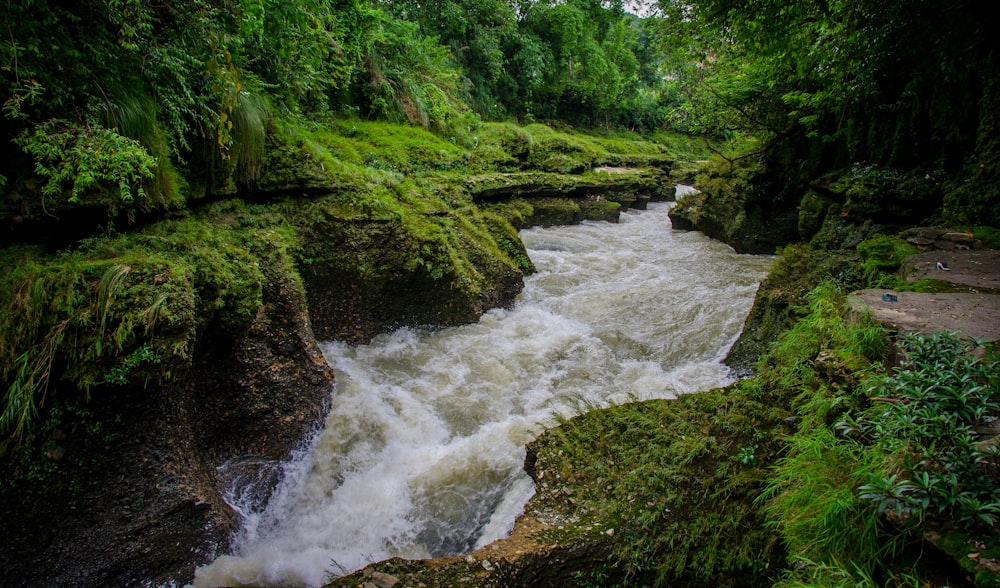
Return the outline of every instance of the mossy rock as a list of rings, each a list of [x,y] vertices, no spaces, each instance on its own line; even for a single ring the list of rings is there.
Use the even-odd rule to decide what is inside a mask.
[[[944,554],[971,579],[975,588],[1000,588],[1000,540],[996,533],[971,532],[950,526],[944,526],[924,533],[924,539]]]
[[[527,199],[521,198],[514,198],[492,204],[486,205],[484,209],[496,214],[506,220],[511,226],[517,230],[527,228],[531,226],[531,219],[534,214],[534,207]]]
[[[275,122],[269,130],[262,170],[256,184],[256,190],[270,194],[292,194],[296,195],[326,193],[353,187],[363,181],[363,176],[353,170],[361,165],[361,161],[351,161],[351,152],[331,152],[329,143],[325,144],[312,134],[290,123]]]
[[[619,169],[612,173],[599,168],[579,175],[560,174],[541,172],[498,173],[478,174],[463,178],[464,187],[475,202],[490,203],[517,198],[572,197],[580,199],[597,197],[621,203],[624,209],[639,201],[641,209],[648,200],[664,201],[673,199],[674,185],[670,182],[667,174],[659,170],[646,168]]]
[[[801,239],[808,242],[822,227],[827,216],[827,213],[833,203],[831,200],[820,195],[815,190],[809,190],[803,197],[799,205],[798,224],[798,234]]]
[[[836,202],[829,205],[820,228],[809,240],[810,245],[817,249],[838,250],[852,250],[865,240],[885,231],[893,229],[875,223],[870,219],[855,219],[844,212],[844,205]]]
[[[849,287],[861,286],[861,278],[855,271],[858,255],[846,252],[839,253],[815,249],[805,244],[792,244],[780,250],[778,259],[756,293],[755,300],[739,338],[730,350],[725,361],[739,375],[744,376],[752,374],[759,358],[767,353],[780,334],[790,328],[801,315],[800,302],[804,295],[824,279],[833,279]]]
[[[844,216],[858,222],[868,220],[882,224],[913,224],[925,220],[929,213],[940,208],[943,197],[943,184],[937,176],[926,172],[899,170],[874,166],[856,165],[849,170],[818,179],[813,185],[823,187],[844,204]]]
[[[518,253],[508,242],[506,252],[497,239],[503,240],[474,207],[449,212],[426,214],[405,203],[379,211],[367,211],[344,197],[333,196],[318,201],[301,210],[291,221],[300,227],[297,254],[307,289],[312,322],[319,338],[363,342],[378,334],[405,325],[454,325],[474,322],[488,308],[510,306],[522,286],[522,271],[507,252]]]
[[[602,198],[596,198],[594,199],[587,199],[580,202],[579,206],[582,217],[587,220],[603,221],[614,223],[618,222],[622,208],[628,208],[620,202]],[[635,201],[628,201],[630,204]]]
[[[762,163],[747,159],[731,163],[716,160],[703,166],[695,185],[700,192],[686,195],[669,213],[673,226],[680,229],[696,229],[711,237],[731,245],[737,251],[747,253],[773,253],[778,247],[798,240],[798,215],[794,208],[783,206],[767,193],[767,184],[763,182],[764,167]]]
[[[740,386],[667,400],[636,403],[586,413],[546,432],[528,447],[528,471],[536,481],[538,492],[526,508],[527,514],[561,521],[560,530],[552,533],[553,542],[604,533],[612,537],[612,548],[605,560],[610,570],[632,570],[641,575],[633,579],[638,585],[771,586],[768,574],[781,567],[782,552],[773,548],[773,539],[753,503],[766,476],[764,465],[778,454],[774,438],[759,433],[778,426],[787,413],[782,409],[768,406],[768,400],[751,398]],[[739,460],[740,449],[753,446],[755,466]]]

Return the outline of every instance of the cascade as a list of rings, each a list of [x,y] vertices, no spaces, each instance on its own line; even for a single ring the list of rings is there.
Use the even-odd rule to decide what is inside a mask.
[[[328,341],[323,352],[338,374],[332,406],[324,427],[287,463],[258,466],[266,475],[233,475],[228,497],[245,522],[230,554],[197,571],[195,586],[319,586],[331,577],[354,571],[369,563],[396,556],[419,558],[464,553],[506,535],[534,488],[523,468],[525,444],[560,418],[619,403],[674,396],[728,385],[733,377],[721,361],[738,334],[772,258],[741,254],[696,232],[671,231],[666,204],[651,204],[648,210],[623,212],[619,225],[595,222],[521,231],[535,267],[515,308],[490,310],[475,324],[438,330],[405,328],[358,346]],[[278,485],[265,503],[257,484]]]

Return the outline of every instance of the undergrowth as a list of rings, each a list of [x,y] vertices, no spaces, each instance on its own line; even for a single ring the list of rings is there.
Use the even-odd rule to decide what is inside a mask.
[[[996,417],[997,362],[974,359],[971,346],[947,334],[903,337],[899,344],[906,358],[902,366],[887,371],[883,364],[890,355],[891,333],[866,316],[858,317],[844,312],[844,286],[828,281],[820,284],[805,297],[809,309],[777,342],[760,365],[763,386],[792,392],[797,430],[789,436],[758,503],[789,552],[790,566],[780,586],[921,586],[935,570],[920,563],[922,533],[928,528],[963,524],[973,536],[987,541],[994,534],[996,489],[994,448],[977,449],[975,426]],[[900,247],[891,240],[880,239],[862,247],[861,274],[870,278],[901,263]]]

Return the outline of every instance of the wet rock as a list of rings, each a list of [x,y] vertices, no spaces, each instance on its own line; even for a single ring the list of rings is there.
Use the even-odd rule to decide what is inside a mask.
[[[960,231],[955,231],[939,227],[914,227],[902,232],[899,236],[912,244],[925,249],[948,250],[957,250],[982,248],[972,233]]]
[[[370,576],[370,583],[377,588],[394,588],[400,581],[397,577],[384,573],[373,571]]]
[[[801,197],[796,198],[794,202],[785,201],[791,197],[788,193],[779,196],[769,193],[770,187],[764,188],[769,182],[762,166],[744,160],[730,164],[718,164],[704,168],[695,187],[701,192],[685,195],[669,213],[672,225],[676,229],[688,230],[696,229],[713,238],[728,244],[741,253],[772,253],[779,247],[798,240],[800,220],[797,208]]]

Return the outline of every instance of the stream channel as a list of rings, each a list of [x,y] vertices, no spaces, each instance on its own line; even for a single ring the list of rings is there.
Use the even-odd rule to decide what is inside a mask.
[[[671,231],[668,203],[622,213],[620,223],[586,222],[581,225],[523,230],[521,236],[536,267],[514,308],[489,310],[477,324],[438,330],[404,328],[357,347],[333,341],[321,346],[337,374],[331,409],[324,425],[290,461],[277,464],[228,463],[219,473],[231,482],[227,501],[243,515],[243,529],[233,542],[233,552],[196,571],[195,586],[319,586],[329,579],[393,556],[420,558],[464,553],[506,535],[535,489],[523,469],[525,445],[546,428],[587,410],[631,401],[670,397],[727,385],[733,377],[721,361],[740,332],[758,286],[772,263],[771,256],[741,255],[697,232]]]

